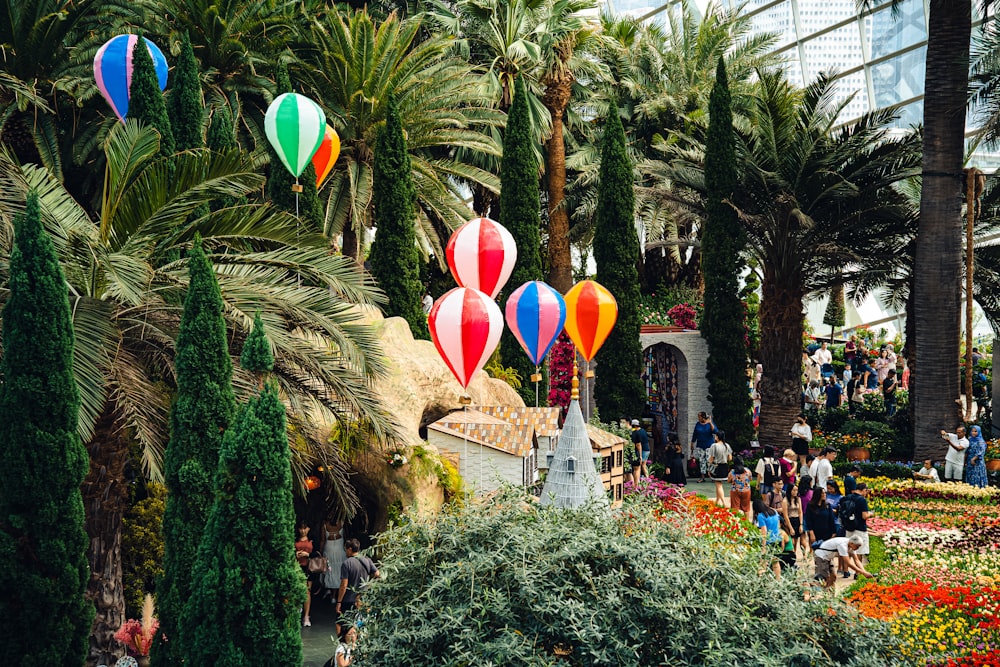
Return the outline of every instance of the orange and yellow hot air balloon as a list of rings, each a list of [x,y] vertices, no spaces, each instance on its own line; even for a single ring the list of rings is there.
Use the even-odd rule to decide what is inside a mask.
[[[618,311],[616,300],[608,290],[595,281],[587,280],[576,284],[565,296],[567,314],[565,326],[565,331],[573,341],[578,351],[588,362],[592,360],[609,335],[617,319]]]
[[[315,153],[312,158],[312,163],[315,169],[317,179],[316,184],[317,190],[330,172],[338,159],[340,150],[340,141],[339,136],[333,128],[327,124],[325,129],[325,133],[319,149]]]

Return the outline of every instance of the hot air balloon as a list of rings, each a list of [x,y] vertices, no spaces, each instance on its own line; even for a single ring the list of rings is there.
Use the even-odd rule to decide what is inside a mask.
[[[444,361],[463,388],[467,388],[474,376],[485,364],[499,343],[503,327],[503,316],[495,302],[483,293],[474,289],[459,287],[449,291],[436,301],[429,314],[428,323],[433,342]]]
[[[587,280],[577,283],[565,296],[567,314],[565,329],[580,353],[588,362],[592,360],[610,333],[616,321],[618,312],[617,304],[612,294],[596,281]]]
[[[552,287],[541,281],[531,281],[523,284],[510,295],[505,308],[506,321],[510,329],[534,365],[538,366],[556,340],[566,321],[566,304],[562,296]]]
[[[93,65],[96,84],[100,92],[119,119],[124,122],[128,111],[133,68],[132,61],[133,50],[139,39],[138,35],[118,35],[102,45],[95,56]],[[147,39],[143,38],[151,55],[161,91],[166,88],[168,77],[168,66],[164,55],[154,43]]]
[[[306,168],[323,141],[326,125],[326,117],[321,108],[310,99],[295,93],[285,93],[277,97],[268,108],[265,115],[265,130],[266,136],[282,162],[294,177],[298,178]]]
[[[340,141],[339,136],[336,132],[330,125],[326,125],[324,137],[319,148],[312,158],[312,163],[315,169],[317,178],[316,183],[317,190],[323,181],[328,175],[338,159],[340,150]]]
[[[458,285],[482,291],[492,299],[496,297],[511,275],[517,256],[516,244],[512,235],[500,224],[487,218],[476,218],[463,225],[453,233],[446,247],[446,260]]]

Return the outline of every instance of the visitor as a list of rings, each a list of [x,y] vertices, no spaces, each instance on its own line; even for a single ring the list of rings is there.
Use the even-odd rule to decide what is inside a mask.
[[[900,382],[901,388],[905,390],[909,390],[910,371],[907,360],[904,357],[902,361],[903,368]]]
[[[850,396],[849,414],[854,417],[863,406],[864,402],[865,385],[863,377],[858,377],[855,382],[855,386]]]
[[[854,491],[857,487],[857,480],[861,475],[861,470],[857,465],[853,465],[844,478],[844,496]]]
[[[779,534],[780,538],[780,551],[775,562],[779,568],[775,571],[775,575],[778,576],[785,571],[797,567],[797,559],[794,539],[784,530],[780,530]],[[772,569],[774,568],[774,564],[772,564]]]
[[[878,380],[880,385],[884,382],[888,375],[890,368],[890,363],[889,363],[887,350],[883,348],[880,353],[879,357],[875,361],[874,366]]]
[[[885,413],[888,417],[894,416],[896,409],[896,392],[898,385],[896,378],[896,370],[890,369],[885,379],[882,383],[882,387]]]
[[[894,343],[887,343],[885,348],[886,352],[886,358],[888,362],[890,369],[896,369],[898,358],[894,350]]]
[[[733,462],[733,466],[728,478],[731,485],[730,494],[730,508],[743,513],[748,522],[753,522],[751,503],[751,473],[745,467],[741,458],[736,457]]]
[[[798,473],[800,477],[805,476],[811,476],[810,470],[814,462],[816,457],[809,452],[805,457],[805,461],[800,465]]]
[[[809,354],[805,349],[802,353],[803,370],[805,383],[817,382],[817,387],[821,376],[820,365]]]
[[[797,497],[799,504],[800,515],[802,518],[799,542],[804,554],[808,555],[809,545],[810,544],[807,540],[807,533],[810,528],[806,516],[806,510],[811,501],[813,494],[813,480],[810,475],[804,474],[800,478],[797,488]]]
[[[329,598],[333,603],[340,581],[340,568],[346,556],[344,546],[343,525],[342,521],[333,517],[327,517],[323,524],[321,536],[321,550],[329,564],[328,570],[321,575],[321,582],[324,597]]]
[[[336,611],[338,617],[360,606],[360,596],[370,578],[377,578],[381,575],[373,562],[367,557],[360,555],[360,542],[355,538],[350,538],[345,541],[346,558],[341,567],[341,580],[337,598]]]
[[[802,414],[796,418],[795,422],[790,429],[789,434],[792,439],[791,448],[800,463],[805,463],[805,458],[809,452],[809,444],[813,438],[810,426],[808,425],[806,415]]]
[[[758,485],[761,495],[765,496],[774,490],[774,485],[781,483],[781,467],[778,461],[775,457],[775,452],[773,447],[769,445],[764,445],[762,452],[763,456],[758,462],[755,469]]]
[[[756,526],[760,529],[761,534],[764,539],[765,545],[771,545],[779,543],[780,539],[779,525],[780,517],[777,511],[773,508],[765,504],[761,499],[753,501],[753,508],[755,515]]]
[[[867,486],[864,482],[860,482],[854,491],[850,492],[841,499],[838,510],[839,517],[844,528],[846,537],[858,537],[862,543],[855,553],[866,563],[869,552],[869,538],[867,528],[867,520],[872,517],[867,500]]]
[[[940,433],[943,439],[947,440],[949,444],[949,448],[945,460],[945,481],[963,482],[966,451],[969,447],[969,441],[965,435],[965,427],[960,425],[956,429],[955,433],[950,433],[943,430]]]
[[[824,447],[821,451],[819,456],[815,458],[809,470],[809,474],[813,479],[815,488],[825,490],[827,486],[827,482],[833,475],[832,461],[836,459],[837,451],[834,447]]]
[[[310,619],[311,599],[315,585],[321,573],[314,573],[309,570],[309,560],[314,550],[313,542],[309,538],[309,526],[301,522],[297,527],[297,539],[294,545],[296,558],[307,580],[307,593],[303,608],[304,614],[303,627],[311,627]]]
[[[844,356],[846,367],[853,369],[857,351],[857,347],[856,336],[852,335],[845,345],[844,352]]]
[[[810,412],[817,411],[822,403],[820,398],[822,394],[820,387],[820,380],[814,379],[809,381],[809,384],[804,393],[804,412]]]
[[[796,543],[803,539],[802,520],[802,513],[801,504],[799,500],[799,487],[793,484],[785,494],[783,505],[784,512],[790,527],[789,534]]]
[[[845,533],[839,518],[838,513],[839,502],[843,497],[841,493],[840,488],[836,481],[831,479],[827,483],[827,490],[825,496],[825,502],[830,509],[833,517],[834,528],[834,532],[833,536],[844,537]],[[846,577],[849,576],[846,565],[842,563],[838,571]]]
[[[828,341],[822,341],[819,348],[816,349],[811,358],[822,367],[825,364],[832,364],[832,353],[828,348]]]
[[[794,450],[790,449],[786,449],[783,453],[783,457],[779,461],[782,473],[781,478],[782,484],[781,495],[787,494],[788,487],[795,484],[797,477],[796,473],[797,465],[797,456]]]
[[[667,457],[667,482],[671,484],[682,486],[686,485],[685,466],[685,459],[681,444],[675,437],[668,446]]]
[[[982,488],[986,487],[988,484],[987,474],[985,464],[985,456],[987,445],[981,434],[981,427],[977,425],[971,427],[970,432],[968,452],[968,465],[965,473],[966,477],[965,481],[970,485]]]
[[[354,624],[344,624],[338,634],[340,642],[333,657],[328,662],[324,664],[324,667],[349,667],[352,663],[352,653],[356,644],[357,636],[357,630]]]
[[[705,412],[699,412],[697,422],[694,427],[691,440],[691,449],[692,455],[698,460],[700,475],[700,482],[705,483],[705,476],[708,472],[708,451],[714,442],[714,435],[716,428],[710,416]]]
[[[732,448],[725,441],[725,432],[717,430],[714,435],[715,441],[709,451],[709,469],[711,473],[711,478],[715,484],[716,504],[721,507],[725,507],[725,498],[722,484],[729,479],[730,466],[733,456]]]
[[[973,347],[972,350],[972,355],[971,353],[973,365],[978,365],[979,361],[983,359],[983,355],[979,352],[978,347]]]
[[[941,482],[937,471],[932,464],[932,460],[928,459],[925,460],[921,469],[913,474],[914,478],[918,481],[929,482]]]
[[[649,477],[648,464],[650,453],[650,442],[648,433],[641,425],[639,419],[631,419],[631,440],[634,445],[639,458],[639,467],[633,466],[632,471],[633,485],[638,486],[640,477]]]
[[[838,556],[846,560],[848,568],[866,577],[873,577],[857,559],[856,554],[863,546],[862,538],[856,537],[836,537],[825,541],[814,548],[815,580],[822,581],[825,588],[831,588],[836,580],[836,574],[833,567],[833,559]]]
[[[832,409],[839,408],[843,401],[843,388],[836,382],[836,378],[829,378],[828,383],[824,389],[825,397],[825,409]]]
[[[424,314],[428,316],[433,306],[434,301],[428,291],[425,292],[422,298],[422,309]]]
[[[825,541],[837,535],[834,513],[827,501],[827,493],[825,489],[816,489],[809,504],[806,509],[805,518],[809,528],[808,533],[809,545],[818,541]]]
[[[864,380],[865,393],[871,393],[878,390],[879,386],[879,380],[877,371],[869,364],[865,363],[861,369]]]

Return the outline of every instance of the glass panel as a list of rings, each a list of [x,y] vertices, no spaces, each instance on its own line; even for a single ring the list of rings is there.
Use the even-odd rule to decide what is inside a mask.
[[[908,129],[923,122],[923,100],[917,100],[903,107],[898,112],[899,118],[891,125],[894,127]]]
[[[843,123],[856,119],[869,111],[868,93],[863,70],[839,78],[835,85],[834,103],[840,104],[853,94],[851,100],[838,115],[837,123]]]
[[[653,10],[664,6],[665,1],[649,0],[610,0],[611,9],[614,14],[629,16],[635,18],[645,15]],[[659,22],[663,22],[664,18],[659,18]]]
[[[804,82],[801,63],[799,59],[798,48],[794,46],[776,55],[784,61],[783,67],[788,81],[795,86],[802,87]]]
[[[924,16],[923,0],[904,0],[898,7],[898,15],[894,16],[888,7],[865,18],[866,39],[869,40],[871,59],[874,60],[911,46],[926,39],[926,24]]]
[[[924,91],[924,84],[926,45],[919,48],[875,65],[871,66],[871,73],[876,105],[880,107],[892,105],[913,97],[922,95]]]
[[[752,16],[750,34],[759,34],[763,32],[773,33],[779,36],[775,48],[780,48],[793,42],[796,38],[791,4],[790,0],[786,0],[781,3]],[[751,0],[744,11],[748,14],[753,12],[755,8],[769,4],[764,0]]]
[[[808,80],[813,80],[818,73],[834,71],[840,72],[860,66],[863,61],[857,23],[852,23],[828,33],[815,36],[804,42],[805,60],[805,70]]]
[[[798,0],[798,13],[799,25],[803,37],[810,35],[830,26],[851,18],[858,15],[855,0]]]

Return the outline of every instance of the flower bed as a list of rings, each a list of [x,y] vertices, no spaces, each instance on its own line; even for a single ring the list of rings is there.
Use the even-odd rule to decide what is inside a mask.
[[[869,521],[870,532],[881,533],[889,557],[878,573],[878,581],[865,583],[849,592],[847,598],[864,615],[889,622],[893,632],[901,643],[900,656],[913,664],[928,667],[999,665],[995,656],[1000,653],[1000,508],[997,488],[981,489],[962,484],[919,483],[877,478],[865,480],[872,491],[870,504],[876,516]]]

